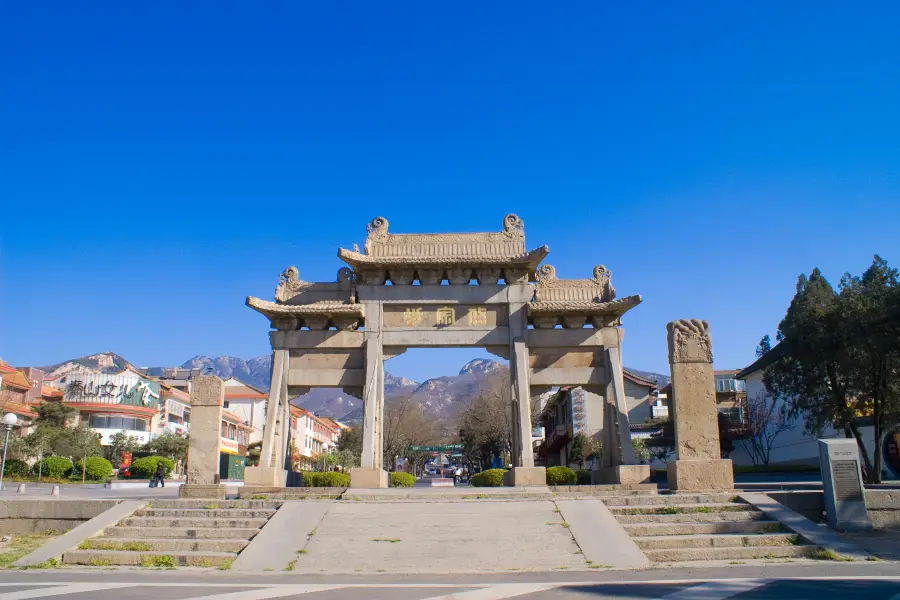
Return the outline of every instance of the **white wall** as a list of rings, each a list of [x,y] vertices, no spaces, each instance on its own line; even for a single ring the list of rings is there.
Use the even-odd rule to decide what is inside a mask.
[[[262,431],[265,420],[265,399],[250,399],[228,398],[228,408],[224,409],[240,417],[245,422],[251,426],[253,430],[250,434],[250,443],[261,441],[263,436]]]
[[[818,452],[817,439],[824,438],[843,437],[843,432],[836,432],[830,427],[826,428],[820,435],[806,434],[806,419],[800,415],[794,422],[794,428],[783,432],[775,438],[770,456],[770,465],[779,464],[801,464],[818,465]],[[769,398],[763,383],[763,370],[759,370],[745,377],[748,401],[755,398],[759,395]],[[736,466],[749,466],[753,464],[751,457],[745,448],[749,446],[749,442],[735,441],[735,450],[730,457]]]

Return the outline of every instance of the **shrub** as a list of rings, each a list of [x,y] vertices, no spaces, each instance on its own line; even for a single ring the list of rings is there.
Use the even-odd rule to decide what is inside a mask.
[[[40,471],[43,476],[54,478],[65,478],[70,475],[74,468],[72,461],[68,458],[56,456],[50,456],[45,458],[41,462]]]
[[[302,472],[302,485],[305,487],[334,487],[345,488],[350,486],[350,477],[348,474],[335,472]]]
[[[577,485],[591,485],[592,478],[591,477],[591,470],[577,470],[576,473],[577,481]]]
[[[7,477],[24,477],[31,471],[30,467],[24,461],[17,459],[7,459],[5,466],[4,475]]]
[[[416,479],[413,475],[405,472],[390,472],[390,487],[414,487]]]
[[[483,471],[475,475],[471,478],[471,484],[475,487],[500,487],[504,486],[503,479],[506,469],[488,469],[490,470]]]
[[[559,466],[554,466],[546,469],[546,477],[548,485],[575,485],[577,482],[577,476],[574,470],[567,467]]]
[[[87,457],[84,470],[86,479],[95,481],[102,480],[112,476],[113,472],[112,464],[103,457]],[[75,463],[74,475],[80,475],[82,471],[82,458]]]
[[[141,479],[150,479],[156,474],[157,466],[161,461],[165,468],[165,477],[169,476],[174,468],[174,462],[168,458],[160,456],[148,456],[133,461],[130,469],[132,476]]]

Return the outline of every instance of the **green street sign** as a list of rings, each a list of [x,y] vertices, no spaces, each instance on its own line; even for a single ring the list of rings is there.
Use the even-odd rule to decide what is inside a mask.
[[[414,452],[450,452],[456,450],[461,450],[464,446],[461,444],[447,444],[449,445],[427,446],[409,446],[407,451]]]

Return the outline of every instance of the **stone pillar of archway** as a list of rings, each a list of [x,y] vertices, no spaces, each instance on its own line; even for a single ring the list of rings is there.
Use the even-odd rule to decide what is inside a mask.
[[[266,412],[266,420],[263,430],[263,442],[258,466],[245,468],[245,486],[285,487],[287,479],[287,471],[284,466],[287,440],[284,429],[286,422],[284,415],[288,401],[288,389],[289,351],[285,349],[273,348],[271,384]]]
[[[363,389],[363,446],[361,460],[361,466],[351,469],[351,488],[388,488],[389,476],[383,465],[384,374],[384,354],[382,330],[382,303],[378,301],[363,302],[366,317],[364,339],[365,373],[365,381]]]

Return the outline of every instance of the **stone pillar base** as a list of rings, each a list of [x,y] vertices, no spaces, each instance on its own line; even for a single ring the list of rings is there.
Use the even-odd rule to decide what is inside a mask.
[[[226,497],[226,485],[184,484],[179,489],[179,498],[219,499],[224,500]]]
[[[605,467],[591,472],[591,482],[593,485],[616,484],[620,485],[625,484],[636,484],[649,482],[650,476],[650,469],[649,465],[619,465],[621,466]]]
[[[277,487],[281,488],[286,487],[287,475],[287,471],[283,469],[275,467],[257,467],[246,467],[245,471],[244,480],[246,486]]]
[[[504,485],[510,487],[535,486],[547,486],[546,473],[545,467],[515,467],[504,474]]]
[[[387,472],[381,469],[356,467],[350,469],[350,476],[351,480],[350,487],[360,489],[380,489],[389,487],[389,476]]]
[[[677,460],[668,464],[667,469],[669,489],[673,491],[697,491],[734,490],[733,465],[731,459],[697,459],[695,460]]]

